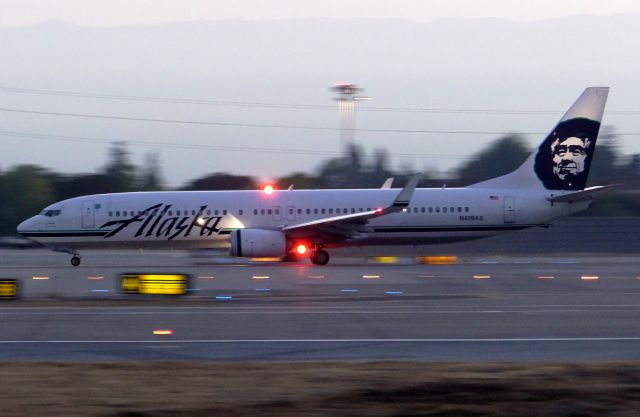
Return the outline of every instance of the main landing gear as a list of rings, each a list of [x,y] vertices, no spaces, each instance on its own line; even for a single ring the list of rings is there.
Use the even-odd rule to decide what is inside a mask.
[[[311,254],[310,259],[313,264],[318,265],[324,265],[328,264],[330,257],[328,252],[322,249],[317,249],[319,250],[314,250]]]
[[[70,261],[71,265],[75,267],[79,266],[81,262],[81,259],[79,255],[75,254],[74,255]]]

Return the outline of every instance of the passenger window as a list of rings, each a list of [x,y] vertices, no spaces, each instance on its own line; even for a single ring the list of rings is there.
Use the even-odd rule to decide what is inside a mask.
[[[329,214],[333,214],[333,209],[331,208],[329,208],[328,211]]]
[[[443,207],[443,213],[447,213],[447,207]]]
[[[176,210],[176,215],[179,216],[181,212],[179,211],[181,210]]]
[[[113,216],[113,212],[109,211],[108,215],[110,216],[108,217],[112,217]]]
[[[265,209],[261,209],[260,211],[261,215],[265,215]]]
[[[306,210],[306,214],[308,215],[311,214],[311,210],[307,208]]]
[[[172,211],[171,209],[168,213],[169,216],[172,216]]]
[[[429,207],[428,209],[429,213],[433,213],[433,207]]]
[[[219,210],[216,209],[215,211],[215,215],[219,215]]]
[[[240,209],[239,211],[239,215],[243,215],[243,209]]]
[[[118,211],[116,211],[116,217],[119,217],[120,216],[120,212]]]
[[[223,210],[223,215],[226,215],[227,214],[227,210],[225,210],[227,209]]]
[[[302,209],[298,209],[298,214],[301,215],[302,213]]]
[[[351,213],[354,214],[355,212],[355,208],[351,208]]]
[[[364,211],[363,208],[359,208],[359,210],[358,208],[359,212],[363,212]]]
[[[290,208],[289,210],[289,214],[292,214],[290,215],[294,214],[294,210]]]
[[[421,207],[421,213],[425,213],[425,207]]]
[[[318,214],[318,210],[316,207],[314,210],[314,214]]]
[[[272,210],[270,209],[268,209],[267,212],[268,215],[272,215]]]
[[[436,207],[436,213],[440,213],[440,207]]]
[[[469,212],[469,207],[465,207],[465,212]]]
[[[455,212],[455,208],[454,207],[450,207],[450,212],[453,213]]]
[[[321,210],[322,215],[323,213],[324,215],[326,211],[323,207]]]
[[[275,214],[278,215],[280,214],[280,210],[279,209],[275,209]]]
[[[257,215],[258,214],[258,210],[256,209],[254,209],[253,213],[254,211],[254,215]]]
[[[458,207],[458,212],[461,213],[462,211],[462,207]]]

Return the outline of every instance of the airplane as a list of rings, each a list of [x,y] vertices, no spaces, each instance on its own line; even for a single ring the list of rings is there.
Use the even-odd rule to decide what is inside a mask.
[[[236,257],[273,257],[299,259],[308,255],[314,265],[326,265],[330,258],[328,249],[351,246],[382,245],[421,245],[478,239],[508,231],[548,225],[555,219],[587,209],[595,197],[611,189],[614,185],[585,188],[609,89],[605,87],[589,87],[584,91],[537,148],[519,168],[505,175],[461,188],[416,188],[420,176],[413,176],[402,189],[391,188],[391,178],[379,189],[281,190],[268,189],[251,191],[192,191],[136,192],[90,195],[68,199],[48,206],[41,213],[22,222],[17,228],[20,234],[54,250],[70,254],[73,267],[81,264],[80,250],[87,248],[229,248],[229,255]]]

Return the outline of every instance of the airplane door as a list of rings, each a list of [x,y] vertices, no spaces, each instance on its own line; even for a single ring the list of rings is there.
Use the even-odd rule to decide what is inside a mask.
[[[504,222],[507,223],[511,223],[515,222],[515,198],[512,196],[504,196],[503,201],[504,199]]]
[[[273,220],[276,221],[281,221],[283,217],[282,214],[282,210],[281,206],[275,206],[273,209]]]
[[[95,218],[94,203],[92,200],[82,201],[82,228],[95,228]]]
[[[295,221],[295,207],[293,206],[288,206],[287,209],[286,215],[287,221]]]

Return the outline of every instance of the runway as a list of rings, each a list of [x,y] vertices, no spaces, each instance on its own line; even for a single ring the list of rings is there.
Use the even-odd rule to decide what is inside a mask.
[[[42,251],[3,251],[0,274],[21,278],[24,300],[1,302],[0,360],[110,361],[127,360],[266,361],[351,360],[486,361],[582,361],[640,359],[640,269],[635,256],[606,254],[511,256],[461,256],[455,264],[441,265],[398,264],[384,265],[348,258],[323,268],[304,264],[205,263],[182,254],[95,253],[87,255],[78,269],[66,265],[66,256]],[[183,272],[193,276],[189,295],[181,298],[151,298],[118,294],[117,276],[122,272]],[[24,265],[25,257],[33,258],[32,265]]]

